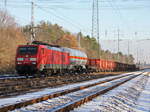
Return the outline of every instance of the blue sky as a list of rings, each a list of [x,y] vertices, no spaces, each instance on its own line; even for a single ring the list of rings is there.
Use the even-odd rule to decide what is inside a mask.
[[[135,37],[134,32],[138,32],[137,33],[136,39],[140,39],[149,38],[150,36],[150,21],[149,23],[150,17],[150,0],[99,0],[99,8],[100,30],[100,38],[103,39],[116,39],[117,37],[117,30],[119,27],[120,31],[120,38],[125,39],[135,39]],[[49,21],[52,23],[57,23],[73,33],[79,32],[80,31],[84,33],[86,35],[91,35],[92,5],[92,0],[39,0],[34,0],[35,4],[36,4],[35,9],[35,21],[36,25],[41,20]],[[31,13],[31,0],[7,0],[7,9],[10,14],[15,17],[17,22],[22,25],[25,25],[30,23]],[[0,6],[3,10],[4,8],[4,1],[6,0],[0,0]],[[105,33],[107,30],[107,34]]]

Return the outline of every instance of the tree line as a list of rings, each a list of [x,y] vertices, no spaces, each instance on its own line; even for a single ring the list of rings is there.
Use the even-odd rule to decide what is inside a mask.
[[[73,34],[57,24],[52,24],[49,22],[42,21],[37,25],[35,26],[35,30],[36,40],[43,41],[52,44],[56,44],[64,47],[68,47],[82,50],[86,52],[88,56],[88,57],[93,58],[99,58],[103,59],[112,60],[124,63],[133,64],[134,62],[134,57],[130,54],[131,55],[126,55],[121,52],[115,53],[110,52],[112,51],[107,50],[103,50],[97,41],[94,37],[90,37],[89,35],[85,36],[80,32],[76,34]],[[23,28],[23,32],[28,39],[30,39],[31,29],[30,31],[31,27],[32,26],[28,25],[24,27]],[[80,36],[80,40],[79,38]]]

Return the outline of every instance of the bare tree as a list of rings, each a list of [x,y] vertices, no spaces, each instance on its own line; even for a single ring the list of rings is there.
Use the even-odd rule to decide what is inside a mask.
[[[5,11],[0,10],[0,28],[5,28],[12,27],[16,27],[17,25],[14,18]]]

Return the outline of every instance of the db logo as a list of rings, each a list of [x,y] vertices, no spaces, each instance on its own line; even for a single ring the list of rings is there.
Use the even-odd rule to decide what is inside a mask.
[[[25,57],[25,61],[28,61],[30,59],[26,58]]]

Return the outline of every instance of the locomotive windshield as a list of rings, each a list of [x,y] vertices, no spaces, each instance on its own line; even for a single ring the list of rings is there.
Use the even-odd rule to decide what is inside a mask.
[[[18,52],[20,54],[36,54],[38,49],[37,47],[33,46],[31,47],[19,47]]]

